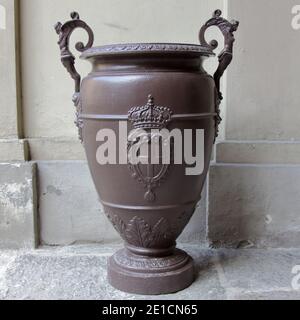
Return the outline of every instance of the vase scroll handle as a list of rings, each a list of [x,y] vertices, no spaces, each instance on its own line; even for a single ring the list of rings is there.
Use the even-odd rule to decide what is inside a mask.
[[[75,122],[79,130],[79,137],[82,142],[82,120],[79,119],[79,115],[81,111],[80,94],[81,76],[77,71],[75,67],[75,57],[70,50],[69,46],[70,44],[70,38],[72,34],[75,29],[80,28],[84,29],[88,34],[88,41],[86,45],[81,42],[76,43],[75,47],[80,53],[92,47],[94,40],[94,35],[91,29],[84,21],[80,20],[79,14],[76,12],[71,12],[71,20],[63,24],[59,22],[55,24],[55,30],[59,37],[58,43],[60,50],[61,57],[61,61],[64,66],[70,74],[75,83],[75,91],[73,95],[73,99],[74,104],[77,109],[77,119]]]
[[[233,57],[233,44],[235,40],[233,33],[238,30],[239,22],[235,20],[233,20],[230,22],[221,16],[222,14],[221,10],[217,10],[213,13],[213,17],[205,23],[205,24],[201,29],[199,35],[200,44],[211,49],[211,50],[215,50],[218,46],[218,42],[216,40],[212,40],[209,44],[205,39],[205,33],[208,28],[215,26],[219,28],[222,33],[224,37],[224,47],[218,56],[219,64],[214,76],[216,86],[219,96],[220,100],[222,100],[222,94],[220,90],[220,80],[224,73],[227,68],[231,62]]]
[[[206,30],[213,26],[217,26],[222,33],[224,37],[224,47],[218,56],[219,64],[217,69],[214,74],[214,78],[217,92],[216,103],[216,123],[215,138],[219,137],[218,136],[219,130],[219,125],[223,119],[220,116],[220,104],[223,99],[223,96],[220,89],[220,80],[224,73],[227,68],[231,62],[233,57],[233,44],[235,40],[233,33],[238,30],[239,22],[235,20],[233,20],[230,22],[222,17],[221,18],[222,12],[221,10],[215,10],[211,19],[206,22],[200,30],[199,35],[199,40],[201,45],[207,47],[213,51],[218,47],[218,42],[215,40],[210,41],[208,44],[205,37]]]

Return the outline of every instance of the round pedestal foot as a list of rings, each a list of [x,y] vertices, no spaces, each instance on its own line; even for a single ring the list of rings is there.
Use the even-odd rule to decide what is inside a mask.
[[[125,249],[122,249],[110,258],[108,264],[108,282],[114,287],[125,292],[146,295],[155,295],[173,293],[184,289],[191,285],[195,277],[193,260],[188,254],[181,250],[175,249],[173,254],[165,257],[153,257],[136,255]]]

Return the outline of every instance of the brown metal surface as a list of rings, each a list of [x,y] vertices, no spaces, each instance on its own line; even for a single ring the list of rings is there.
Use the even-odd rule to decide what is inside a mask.
[[[220,121],[219,106],[222,96],[219,90],[219,80],[232,59],[233,32],[239,27],[237,22],[230,23],[221,17],[221,13],[218,9],[200,31],[200,45],[178,44],[133,44],[104,46],[90,49],[93,37],[89,27],[79,19],[78,13],[71,15],[76,18],[64,25],[58,24],[56,29],[60,36],[59,42],[62,53],[62,62],[76,81],[75,92],[79,125],[92,177],[107,216],[125,242],[125,249],[118,252],[108,261],[108,279],[113,286],[124,291],[142,294],[159,294],[175,292],[184,289],[192,283],[194,278],[193,261],[186,253],[176,248],[176,240],[192,216],[200,197],[210,163],[212,148]],[[105,127],[119,133],[119,121],[127,121],[130,130],[134,128],[141,128],[145,130],[167,128],[171,130],[176,128],[182,131],[186,129],[203,129],[205,133],[204,140],[204,153],[205,167],[202,175],[190,176],[185,175],[186,164],[157,165],[156,170],[138,165],[114,164],[99,165],[95,156],[100,143],[96,141],[97,132]],[[69,36],[77,26],[86,28],[90,36],[90,41],[84,48],[81,44],[80,49],[87,49],[81,57],[92,62],[92,71],[78,87],[80,80],[74,67],[74,59],[69,50]],[[225,47],[219,57],[219,66],[214,78],[207,74],[202,67],[203,60],[213,55],[213,51],[216,47],[216,41],[209,44],[204,39],[205,30],[212,25],[218,26],[225,37]],[[193,149],[197,146],[193,138]]]

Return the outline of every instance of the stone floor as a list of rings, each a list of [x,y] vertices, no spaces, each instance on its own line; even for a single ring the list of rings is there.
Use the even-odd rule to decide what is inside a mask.
[[[300,267],[294,267],[300,264],[300,249],[241,249],[237,250],[221,249],[216,250],[200,248],[199,245],[181,245],[180,247],[189,252],[196,262],[198,273],[197,279],[193,285],[185,290],[176,294],[159,296],[138,296],[124,293],[114,289],[106,281],[106,265],[107,259],[120,245],[106,246],[94,245],[81,245],[66,247],[45,247],[32,251],[0,251],[0,299],[120,299],[182,299],[192,299],[196,300],[211,299],[300,299]]]

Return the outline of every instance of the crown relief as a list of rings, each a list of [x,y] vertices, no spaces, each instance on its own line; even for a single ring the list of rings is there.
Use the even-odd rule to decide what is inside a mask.
[[[171,122],[172,118],[172,112],[169,107],[155,106],[153,95],[149,95],[147,104],[143,106],[135,107],[131,108],[128,114],[128,118],[131,123],[135,129],[139,128],[148,129],[161,129],[166,127]]]

